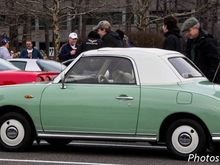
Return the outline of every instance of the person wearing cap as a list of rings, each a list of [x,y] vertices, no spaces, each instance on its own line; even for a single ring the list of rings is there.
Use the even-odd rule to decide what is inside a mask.
[[[180,30],[178,26],[177,27],[177,22],[178,22],[176,17],[172,16],[168,16],[164,18],[163,23],[162,29],[164,34],[165,39],[163,43],[163,49],[170,50],[178,51],[179,52],[183,52],[183,46],[184,44],[182,36],[180,34]]]
[[[69,36],[68,43],[64,44],[61,48],[60,51],[59,56],[58,56],[60,61],[62,62],[73,58],[76,58],[78,55],[79,54],[77,48],[78,50],[79,45],[77,44],[78,36],[75,32],[73,32],[69,34]]]
[[[200,22],[194,17],[191,17],[186,20],[185,21],[182,25],[181,31],[182,31],[188,40],[187,39],[187,43],[186,52],[185,53],[187,57],[191,59],[198,67],[210,81],[213,81],[214,76],[218,66],[220,59],[220,57],[218,53],[217,44],[215,40],[212,35],[211,35],[207,32],[201,28]],[[219,83],[220,83],[220,76],[217,76],[214,82]]]
[[[43,59],[43,57],[39,51],[35,48],[33,48],[33,45],[31,40],[27,40],[26,43],[26,48],[21,51],[19,58],[23,58],[36,59]]]
[[[111,25],[108,21],[104,20],[102,21],[100,21],[97,26],[94,27],[93,30],[97,31],[97,32],[102,40],[103,44],[102,43],[102,47],[123,47],[123,43],[118,33],[112,31],[111,29]]]
[[[9,45],[9,40],[6,38],[5,38],[1,39],[1,41],[0,54],[0,58],[7,60],[7,59],[11,59],[12,57],[10,54],[9,49],[8,51]]]

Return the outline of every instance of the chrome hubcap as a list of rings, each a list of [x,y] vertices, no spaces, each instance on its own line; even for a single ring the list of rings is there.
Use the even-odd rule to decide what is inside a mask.
[[[192,141],[192,136],[191,138],[190,134],[186,133],[182,133],[183,134],[180,134],[178,139],[179,143],[183,146],[185,146],[185,147],[190,145]]]
[[[17,128],[13,126],[9,126],[6,130],[6,134],[9,139],[15,139],[18,135],[19,132],[18,132]]]

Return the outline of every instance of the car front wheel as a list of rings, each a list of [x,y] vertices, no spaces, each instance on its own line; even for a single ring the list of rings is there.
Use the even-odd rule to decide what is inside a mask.
[[[203,128],[196,121],[189,119],[180,119],[171,124],[167,131],[166,138],[166,142],[168,150],[175,156],[182,159],[187,159],[190,153],[191,154],[200,154],[204,152],[207,147],[207,140],[206,135]]]
[[[13,112],[5,114],[4,115],[0,117],[0,148],[6,151],[20,151],[25,149],[30,146],[33,142],[32,130],[28,121],[24,116],[18,113]]]

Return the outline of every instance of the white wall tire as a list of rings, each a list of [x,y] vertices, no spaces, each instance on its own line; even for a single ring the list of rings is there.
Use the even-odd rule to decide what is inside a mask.
[[[204,152],[207,147],[207,138],[203,128],[196,121],[189,119],[181,119],[171,124],[167,131],[166,138],[166,142],[168,150],[175,156],[178,158],[184,159],[188,158],[188,154],[195,153],[199,154]]]
[[[13,112],[9,113],[8,113],[0,117],[0,148],[6,151],[18,151],[26,149],[29,146],[33,143],[33,137],[32,130],[28,121],[24,116],[18,113]]]
[[[6,121],[1,125],[0,132],[2,142],[8,145],[8,146],[12,146],[12,147],[17,145],[21,143],[24,138],[25,132],[23,125],[17,120],[11,119],[10,119]]]

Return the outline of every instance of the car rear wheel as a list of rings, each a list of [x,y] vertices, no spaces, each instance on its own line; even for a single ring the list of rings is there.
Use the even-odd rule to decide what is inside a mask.
[[[207,140],[205,132],[201,125],[196,122],[196,121],[189,119],[181,119],[171,124],[167,131],[166,138],[166,142],[168,150],[175,156],[178,158],[183,159],[187,159],[190,153],[191,154],[200,154],[204,152],[206,150],[207,146]]]
[[[30,124],[26,118],[22,115],[18,113],[13,112],[9,113],[8,113],[0,117],[0,148],[6,151],[20,151],[25,149],[30,146],[33,142],[32,130]]]

